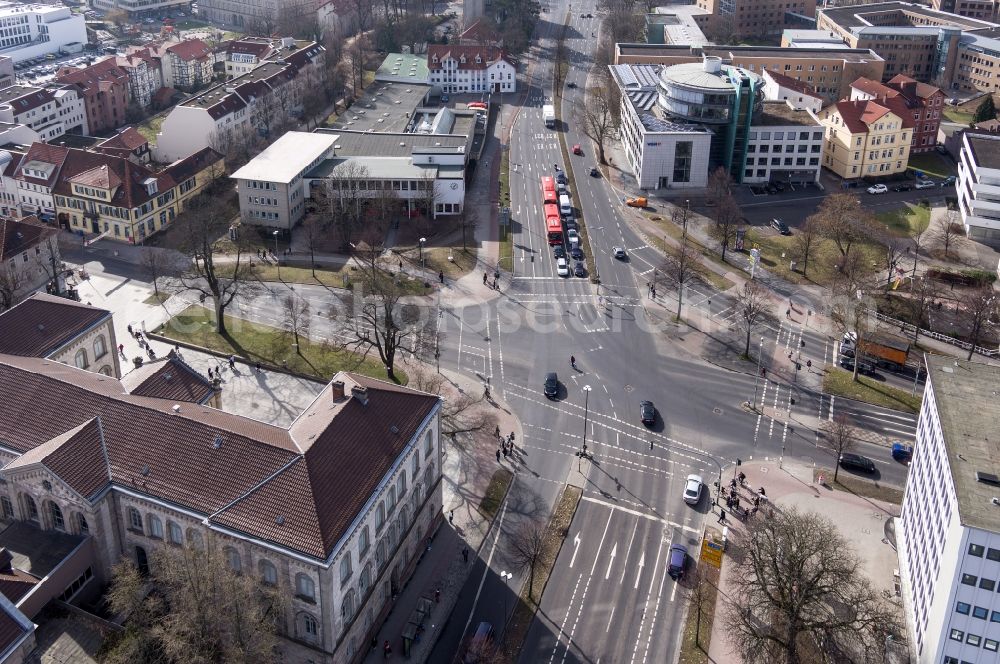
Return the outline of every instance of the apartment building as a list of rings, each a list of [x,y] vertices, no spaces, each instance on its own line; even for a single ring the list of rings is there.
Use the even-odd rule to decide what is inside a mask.
[[[994,443],[990,438],[1000,414],[994,393],[1000,378],[1000,367],[926,354],[927,377],[918,423],[915,443],[896,532],[904,611],[912,660],[918,664],[982,664],[995,662],[1000,648],[1000,597],[997,583],[1000,577],[1000,469]]]
[[[151,151],[147,140],[135,127],[126,127],[112,136],[100,141],[91,148],[93,151],[118,156],[138,163],[147,164],[151,161]]]
[[[959,212],[967,235],[970,239],[995,247],[1000,247],[1000,135],[995,132],[967,130],[962,135],[958,159],[958,179],[956,185]]]
[[[925,6],[903,2],[886,2],[859,6],[820,8],[817,15],[817,29],[836,33],[849,47],[870,49],[879,54],[886,62],[883,80],[902,73],[919,81],[948,87],[954,79],[959,62],[960,44],[964,34],[991,30],[998,27],[994,22],[933,10]]]
[[[780,1],[775,0],[698,0],[695,5],[707,14],[704,21],[704,29],[711,34],[741,38],[780,35],[785,28],[799,26],[809,22],[815,16],[816,4],[805,0]]]
[[[64,67],[57,73],[54,80],[59,84],[76,88],[84,99],[87,122],[90,132],[97,134],[120,127],[125,123],[126,111],[129,101],[129,76],[117,63],[116,58],[108,58],[82,69]]]
[[[65,298],[43,293],[33,293],[0,315],[0,355],[14,357],[37,358],[69,366],[82,372],[91,372],[118,379],[122,376],[112,315],[110,311]],[[37,405],[60,403],[43,398],[35,403],[34,412],[41,412]],[[60,260],[57,251],[54,260]]]
[[[934,10],[944,12],[954,13],[961,16],[992,21],[998,20],[998,3],[994,0],[931,0],[931,6]]]
[[[341,371],[290,426],[280,427],[194,403],[173,392],[159,392],[156,383],[142,393],[132,392],[130,384],[37,358],[5,355],[0,356],[0,396],[9,415],[0,419],[3,518],[6,523],[45,532],[66,533],[92,543],[86,558],[96,585],[110,578],[112,566],[123,558],[132,560],[142,572],[156,563],[151,553],[169,547],[213,548],[231,568],[278,588],[284,595],[284,613],[279,619],[281,662],[347,664],[362,656],[418,563],[422,549],[442,520],[442,448],[439,397]],[[59,403],[61,408],[37,409],[41,402]]]
[[[11,148],[0,150],[0,215],[19,218],[23,216],[20,199],[20,193],[16,179],[24,153]],[[34,142],[37,141],[37,135]]]
[[[267,133],[275,123],[294,116],[301,105],[303,96],[323,83],[324,48],[313,41],[302,47],[297,43],[281,48],[274,60],[267,60],[248,73],[213,87],[175,106],[164,121],[159,132],[154,153],[159,161],[168,161],[184,157],[207,146],[212,146],[223,150],[235,141],[245,140],[254,133]]]
[[[897,97],[889,97],[884,99],[860,101],[843,100],[824,108],[819,117],[826,130],[826,145],[824,153],[824,166],[840,177],[846,179],[886,176],[904,172],[907,166],[915,121],[903,101]]]
[[[716,46],[694,47],[678,45],[619,43],[615,47],[615,64],[654,64],[669,65],[702,61],[706,57],[719,57],[725,65],[737,67],[760,75],[767,71],[773,71],[808,85],[828,103],[850,95],[850,84],[860,76],[882,81],[885,71],[885,61],[877,54],[869,49],[821,47],[816,48],[798,47],[785,48],[753,46]]]
[[[80,14],[73,14],[69,7],[59,4],[37,4],[6,1],[0,3],[0,55],[12,58],[14,63],[51,54],[55,54],[68,45],[84,44],[88,42],[84,17]]]
[[[149,109],[152,105],[155,94],[164,86],[164,82],[160,59],[147,47],[130,47],[125,56],[113,56],[116,64],[128,77],[128,90],[130,102],[135,104],[144,109]]]
[[[184,90],[192,90],[207,84],[213,80],[213,70],[215,59],[212,48],[199,39],[190,39],[178,42],[169,42],[159,45],[158,54],[161,66],[162,86]]]
[[[442,92],[452,94],[494,92],[514,92],[516,88],[516,68],[502,50],[493,47],[481,46],[429,45],[427,53],[427,67],[429,71],[429,81]]]
[[[61,264],[56,236],[58,231],[43,224],[34,216],[17,219],[8,217],[0,217],[0,269],[3,273],[6,286],[0,296],[0,311],[10,308],[19,302],[27,295],[45,287],[49,283],[52,266]]]
[[[247,37],[228,41],[221,45],[219,49],[222,55],[226,79],[233,79],[248,73],[264,62],[264,61],[274,50],[272,46],[273,40],[266,37]]]
[[[802,81],[772,70],[765,70],[763,74],[764,84],[764,94],[766,99],[788,102],[794,109],[806,109],[817,114],[822,108],[824,101],[823,97],[812,88],[809,84]]]
[[[266,35],[271,34],[282,12],[315,14],[317,10],[317,0],[201,0],[198,7],[199,17],[210,22],[245,29],[249,32]]]
[[[114,9],[120,9],[126,11],[130,18],[134,20],[148,16],[156,16],[178,10],[190,9],[191,0],[89,0],[89,6],[100,11],[108,12]]]
[[[884,84],[868,79],[859,79],[852,84],[851,100],[878,100],[893,97],[900,99],[905,105],[914,121],[910,154],[932,151],[936,147],[945,95],[939,88],[915,80],[900,73]]]
[[[37,133],[40,141],[47,141],[67,133],[88,135],[89,128],[84,98],[77,87],[65,85],[42,88],[29,86],[15,85],[0,90],[0,122],[29,127]]]

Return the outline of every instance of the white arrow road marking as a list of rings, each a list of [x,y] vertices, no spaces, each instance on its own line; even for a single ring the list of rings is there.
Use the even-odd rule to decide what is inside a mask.
[[[637,518],[633,531],[633,532],[630,538],[627,550],[626,549],[625,559],[628,560],[629,556],[637,529],[639,521]],[[621,584],[624,580],[624,578],[628,568],[623,568],[623,572],[620,582]]]
[[[645,562],[645,552],[643,552],[640,559],[633,589],[637,589],[639,584]]]
[[[617,553],[617,544],[616,542],[610,554],[610,558],[608,566],[605,577],[606,581],[610,577],[610,573],[614,562],[614,558],[616,557]]]
[[[579,547],[581,540],[579,533],[577,533],[574,538],[573,543],[574,541],[574,552],[571,558],[569,566],[571,568],[573,567],[577,553],[578,553]]]

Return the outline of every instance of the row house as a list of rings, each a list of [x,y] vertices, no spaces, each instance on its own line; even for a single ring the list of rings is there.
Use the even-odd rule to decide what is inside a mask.
[[[0,212],[3,216],[22,217],[22,211],[18,186],[16,178],[24,153],[14,149],[9,148],[0,151]]]
[[[932,151],[936,145],[945,99],[945,93],[935,86],[920,82],[903,74],[899,74],[885,83],[862,78],[852,83],[851,100],[879,100],[889,98],[897,98],[903,102],[914,122],[910,154]]]
[[[439,88],[442,93],[449,93],[514,92],[516,88],[516,68],[502,50],[487,46],[463,46],[462,45],[429,45],[427,55],[427,65],[430,73],[429,82]]]
[[[152,104],[154,96],[159,89],[163,87],[163,80],[160,61],[147,47],[131,47],[125,56],[114,56],[116,64],[128,75],[128,87],[130,101],[144,109],[148,109]]]
[[[442,520],[440,397],[346,372],[340,372],[290,426],[280,427],[191,402],[176,392],[160,394],[155,383],[141,396],[129,384],[39,359],[0,355],[0,396],[6,411],[24,416],[0,418],[2,519],[43,531],[71,533],[92,542],[92,584],[107,581],[114,563],[129,558],[144,572],[156,566],[155,552],[187,547],[220,555],[231,569],[278,589],[286,598],[279,621],[281,662],[347,664],[362,656],[417,565],[422,551]],[[62,404],[59,409],[36,409],[41,402]],[[155,436],[136,436],[135,431],[156,431]]]
[[[16,125],[24,125],[37,132],[40,141],[47,141],[67,133],[81,134],[85,135],[89,133],[89,128],[84,99],[79,90],[71,86],[59,86],[46,88],[16,85],[0,90],[0,122]]]
[[[210,146],[224,152],[235,142],[248,140],[255,135],[266,136],[275,124],[297,116],[300,112],[303,96],[317,89],[323,83],[323,64],[325,52],[322,46],[311,42],[307,47],[282,50],[280,59],[267,60],[247,74],[215,86],[175,106],[165,119],[157,136],[155,155],[160,161],[169,161]]]
[[[79,91],[85,101],[85,111],[90,132],[97,134],[120,127],[125,123],[126,111],[129,101],[129,77],[125,70],[118,66],[115,58],[108,58],[82,69],[64,67],[56,74],[55,81],[66,86],[71,86]]]
[[[151,151],[147,140],[135,127],[126,127],[112,136],[97,143],[92,149],[97,152],[119,156],[137,163],[149,164],[151,160]]]
[[[840,177],[846,179],[887,176],[906,172],[915,124],[911,112],[900,97],[887,97],[879,100],[842,100],[823,109],[820,119],[825,128],[826,142],[823,165]]]
[[[45,287],[50,282],[51,266],[61,263],[55,229],[42,223],[35,217],[29,216],[19,219],[0,217],[0,269],[7,285],[0,297],[0,311],[9,308],[18,302],[26,295]]]
[[[69,149],[64,147],[42,143],[33,143],[20,160],[14,178],[21,210],[26,214],[33,214],[45,220],[55,219],[55,208],[52,192]]]
[[[251,71],[265,62],[270,61],[280,62],[288,56],[295,54],[304,49],[308,51],[316,43],[305,40],[296,40],[290,37],[279,38],[255,37],[248,36],[226,42],[220,46],[217,52],[217,62],[222,62],[226,80],[236,78]]]
[[[191,39],[178,42],[166,43],[160,45],[157,55],[160,61],[162,76],[162,86],[167,87],[190,90],[206,85],[212,81],[215,58],[211,48],[200,39]]]

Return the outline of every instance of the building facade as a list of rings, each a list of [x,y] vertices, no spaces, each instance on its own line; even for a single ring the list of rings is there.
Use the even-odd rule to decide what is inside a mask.
[[[269,35],[273,32],[282,12],[297,12],[315,14],[317,9],[317,0],[201,0],[198,9],[200,18],[218,24],[246,29],[246,31],[258,34]]]
[[[153,98],[157,91],[164,86],[160,60],[153,55],[148,47],[131,47],[125,56],[115,56],[116,65],[125,72],[128,77],[128,88],[130,101],[143,109],[149,109],[152,104]]]
[[[26,126],[37,132],[40,141],[47,141],[67,133],[87,135],[89,130],[84,99],[77,88],[70,86],[58,86],[50,88],[42,88],[16,85],[0,90],[0,122]]]
[[[429,45],[427,53],[427,67],[429,71],[429,82],[447,94],[482,93],[499,93],[516,91],[516,68],[499,48],[481,46]]]
[[[936,147],[941,119],[941,113],[944,107],[945,95],[939,88],[915,80],[907,76],[901,74],[894,77],[884,84],[867,79],[859,79],[852,84],[851,100],[876,100],[894,98],[901,100],[912,117],[914,124],[912,133],[911,154],[931,151]]]
[[[824,166],[840,177],[846,179],[887,176],[905,172],[909,158],[914,121],[910,112],[899,99],[890,97],[886,99],[862,101],[840,101],[823,109],[820,119],[826,130],[826,146],[824,152]]]
[[[823,98],[808,84],[776,71],[766,70],[763,73],[764,83],[764,92],[766,100],[788,102],[794,109],[805,109],[817,114],[821,111],[823,104]]]
[[[1000,650],[1000,594],[996,591],[1000,572],[1000,518],[997,503],[1000,468],[989,437],[1000,411],[990,395],[1000,379],[1000,369],[990,365],[926,355],[928,375],[918,421],[914,452],[907,478],[897,536],[903,603],[912,660],[920,664],[994,663]]]
[[[780,35],[785,28],[799,26],[815,16],[816,7],[815,3],[801,0],[795,0],[791,2],[774,0],[698,0],[695,5],[708,14],[705,21],[706,31],[711,34],[740,39],[750,36],[755,37]]]
[[[4,288],[0,289],[0,310],[7,309],[21,301],[25,296],[45,287],[49,281],[52,267],[61,263],[55,230],[41,223],[33,216],[17,219],[0,217],[0,269],[4,274]]]
[[[72,13],[69,7],[55,4],[34,4],[4,1],[0,3],[0,55],[7,56],[16,62],[56,53],[69,44],[84,44],[88,42],[84,16]]]
[[[956,191],[960,216],[967,235],[971,239],[996,247],[1000,245],[1000,133],[968,130],[963,133],[959,152]]]
[[[749,133],[741,182],[746,183],[767,183],[776,182],[798,184],[814,183],[819,181],[822,164],[822,154],[824,142],[824,128],[813,111],[802,108],[797,109],[788,101],[765,101],[761,112],[754,117]]]
[[[192,90],[210,83],[213,79],[215,57],[210,47],[199,39],[190,39],[178,42],[170,42],[162,44],[158,53],[161,65],[162,86],[186,90]]]
[[[63,68],[56,74],[55,81],[63,85],[75,88],[83,98],[89,131],[96,134],[121,127],[126,122],[126,110],[130,101],[129,86],[129,76],[117,63],[116,58],[108,58],[83,69]]]
[[[135,19],[150,16],[157,16],[172,11],[184,9],[190,9],[191,2],[187,0],[90,0],[88,5],[105,13],[117,8],[126,11],[131,19]]]

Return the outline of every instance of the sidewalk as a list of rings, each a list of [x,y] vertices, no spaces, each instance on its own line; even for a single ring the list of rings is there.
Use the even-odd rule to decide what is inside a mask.
[[[764,519],[768,509],[780,510],[790,508],[817,513],[832,520],[858,557],[861,566],[875,589],[888,592],[899,607],[901,601],[895,594],[893,573],[899,565],[895,550],[889,543],[892,539],[891,519],[899,516],[899,506],[865,498],[840,490],[834,491],[813,482],[813,467],[785,462],[781,468],[777,462],[751,462],[743,463],[739,470],[746,474],[747,485],[755,491],[763,485],[768,499],[752,519]],[[727,509],[728,543],[719,580],[715,619],[712,628],[708,657],[711,663],[739,664],[740,660],[732,653],[725,622],[725,609],[730,600],[730,583],[737,563],[743,554],[741,540],[754,521],[746,522],[732,516]],[[727,485],[734,469],[730,467],[722,476]],[[745,488],[740,491],[744,499],[750,499],[751,492]],[[708,525],[721,528],[717,523]]]
[[[495,458],[496,439],[493,424],[483,430],[447,443],[443,472],[443,513],[445,517],[430,546],[423,554],[410,579],[396,598],[389,613],[375,638],[376,647],[363,661],[370,664],[383,661],[382,645],[388,640],[392,648],[394,657],[403,655],[402,634],[414,610],[424,598],[432,608],[421,637],[411,650],[410,661],[418,663],[426,661],[448,619],[462,620],[465,616],[451,616],[452,610],[471,571],[492,525],[479,511],[480,502],[498,465]],[[524,440],[521,427],[510,406],[494,395],[494,405],[485,406],[493,410],[502,434],[514,432],[516,441]],[[478,382],[465,376],[444,370],[443,375],[452,387],[478,395],[482,388]],[[500,465],[515,470],[511,463],[505,459]],[[468,563],[464,560],[462,550],[468,548]],[[439,601],[435,603],[435,591],[440,591]]]

